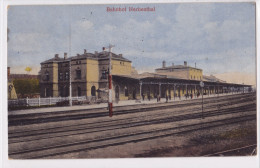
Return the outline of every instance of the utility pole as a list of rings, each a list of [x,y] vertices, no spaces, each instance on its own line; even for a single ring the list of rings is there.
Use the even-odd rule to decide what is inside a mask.
[[[109,65],[108,80],[109,89],[108,96],[108,105],[109,113],[109,117],[112,117],[113,115],[113,109],[112,94],[112,71],[111,73],[112,67],[112,48],[116,46],[114,45],[109,44],[108,48],[109,50]],[[104,46],[103,50],[107,49]]]
[[[202,91],[202,119],[204,119],[203,112],[203,97],[204,91],[203,90],[204,84],[202,80],[200,83],[200,84]]]
[[[72,91],[71,76],[72,76],[71,69],[71,59],[69,59],[69,105],[72,106]],[[71,24],[70,22],[69,37],[69,53],[71,57]]]
[[[69,105],[72,106],[72,90],[71,77],[71,60],[69,60]]]

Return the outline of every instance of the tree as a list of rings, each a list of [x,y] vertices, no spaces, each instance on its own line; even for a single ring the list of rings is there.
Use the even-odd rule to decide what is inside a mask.
[[[39,93],[40,91],[39,84],[39,80],[37,79],[15,79],[13,82],[15,88],[18,95],[21,95],[23,98],[25,94],[32,94]]]

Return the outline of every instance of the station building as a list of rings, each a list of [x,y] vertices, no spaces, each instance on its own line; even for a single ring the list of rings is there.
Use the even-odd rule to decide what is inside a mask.
[[[251,87],[250,85],[246,85],[230,83],[220,80],[213,76],[205,76],[202,69],[189,66],[185,60],[183,65],[175,65],[167,66],[165,61],[162,62],[162,67],[155,69],[154,73],[147,72],[140,74],[132,67],[132,62],[119,54],[112,53],[112,70],[111,68],[112,78],[113,101],[143,99],[164,98],[166,97],[170,99],[181,98],[192,94],[195,96],[203,94],[221,94],[236,91],[242,91]],[[41,97],[65,97],[69,96],[70,77],[71,77],[72,95],[74,97],[79,96],[94,97],[97,99],[107,100],[108,96],[108,81],[109,59],[109,52],[103,51],[101,52],[89,53],[85,49],[83,54],[78,54],[69,58],[65,52],[63,57],[61,57],[57,54],[52,58],[41,63],[40,93]],[[204,84],[203,90],[200,86],[202,80]]]

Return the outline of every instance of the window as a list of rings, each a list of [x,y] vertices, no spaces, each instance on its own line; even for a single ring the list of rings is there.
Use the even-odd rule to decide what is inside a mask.
[[[63,73],[59,73],[59,80],[63,80]]]
[[[77,88],[78,92],[78,96],[81,96],[81,88],[79,87]]]
[[[69,80],[69,72],[65,72],[65,79],[68,80]]]
[[[49,74],[46,70],[45,75],[45,79],[43,80],[48,81],[49,81]]]
[[[81,79],[81,71],[82,70],[78,69],[76,71],[76,79]]]
[[[130,95],[128,93],[128,89],[125,85],[124,91],[125,89],[125,95],[126,97]]]
[[[91,96],[96,96],[96,90],[95,86],[92,86],[91,89]]]
[[[107,71],[106,70],[102,70],[101,80],[102,79],[107,79]]]

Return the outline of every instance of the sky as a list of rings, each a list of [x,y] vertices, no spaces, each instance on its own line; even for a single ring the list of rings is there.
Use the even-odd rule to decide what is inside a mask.
[[[25,73],[24,69],[27,65],[33,68],[32,73],[37,74],[40,68],[40,63],[48,59],[53,58],[56,53],[63,57],[63,53],[66,52],[73,56],[78,53],[82,54],[86,48],[88,52],[102,51],[102,47],[114,44],[113,52],[117,54],[122,53],[124,57],[132,61],[132,65],[140,72],[148,71],[153,72],[155,68],[162,67],[162,61],[165,60],[167,66],[182,64],[186,60],[190,66],[196,66],[202,69],[204,74],[212,74],[231,73],[235,72],[255,75],[256,54],[255,39],[255,3],[170,3],[168,4],[158,4],[88,5],[76,5],[22,6],[11,6],[8,10],[8,64],[11,68],[11,73]],[[155,8],[155,12],[106,12],[107,7],[146,7]]]

